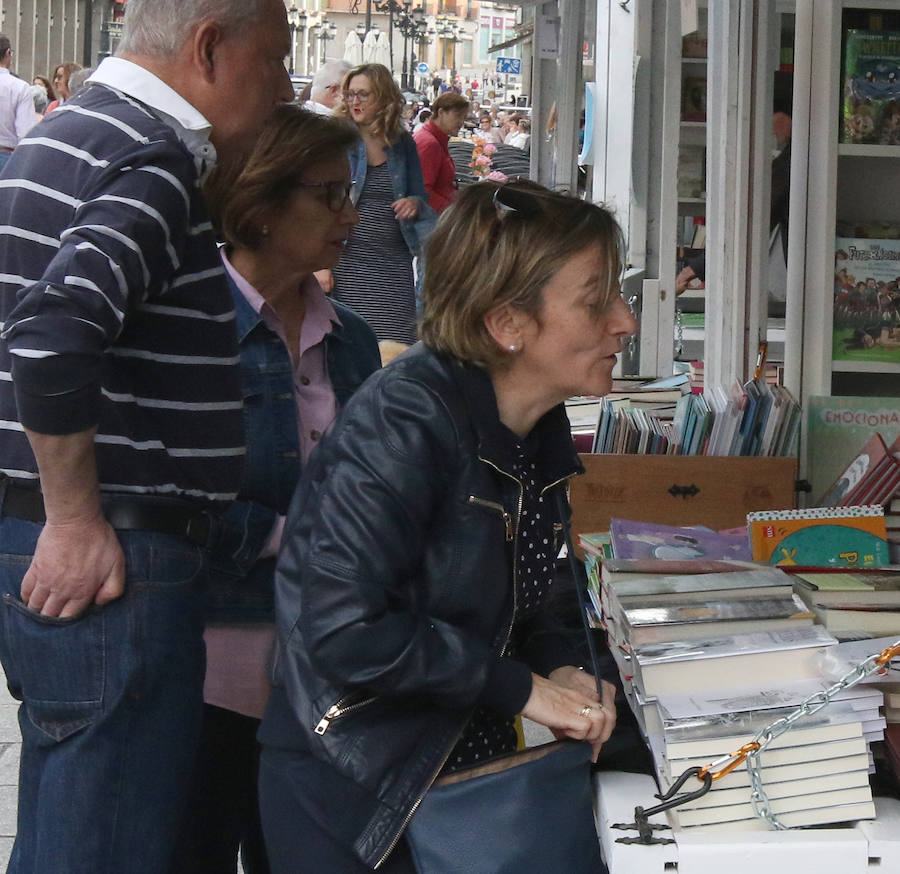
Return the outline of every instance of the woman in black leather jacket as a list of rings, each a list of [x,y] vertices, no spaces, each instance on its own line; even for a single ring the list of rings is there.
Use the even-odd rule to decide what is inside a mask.
[[[515,749],[514,717],[520,713],[563,736],[590,741],[597,751],[615,724],[614,688],[577,667],[581,658],[545,610],[553,567],[562,537],[554,496],[580,468],[562,402],[575,394],[606,394],[622,340],[636,329],[633,317],[619,294],[619,231],[608,211],[524,182],[501,187],[485,182],[468,187],[442,218],[429,246],[420,344],[367,381],[350,402],[305,471],[288,519],[275,583],[280,643],[275,685],[260,733],[264,747],[260,787],[264,829],[273,872],[413,870],[402,831],[437,774]]]

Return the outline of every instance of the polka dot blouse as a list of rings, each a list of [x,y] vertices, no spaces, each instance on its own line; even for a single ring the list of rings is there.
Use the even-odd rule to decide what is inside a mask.
[[[516,604],[507,656],[515,657],[516,624],[522,619],[538,611],[549,594],[552,582],[555,558],[553,538],[540,535],[546,529],[546,520],[541,524],[543,514],[550,511],[539,492],[535,465],[525,444],[509,433],[514,443],[515,459],[512,472],[523,484],[522,511],[519,524],[515,565]],[[478,705],[444,768],[444,773],[475,764],[495,756],[515,751],[518,742],[513,719],[495,713],[483,705]]]

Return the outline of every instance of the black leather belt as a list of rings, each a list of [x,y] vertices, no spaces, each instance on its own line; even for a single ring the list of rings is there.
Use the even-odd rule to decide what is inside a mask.
[[[196,544],[209,548],[217,541],[221,526],[219,517],[205,509],[199,509],[174,499],[151,497],[135,498],[118,496],[102,496],[101,505],[105,518],[115,530],[143,530],[183,536]],[[42,524],[46,521],[43,497],[39,491],[18,486],[8,477],[0,475],[0,517],[7,516]]]

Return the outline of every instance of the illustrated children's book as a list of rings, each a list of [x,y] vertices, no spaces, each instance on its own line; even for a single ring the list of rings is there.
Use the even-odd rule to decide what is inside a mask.
[[[833,305],[833,331],[832,356],[834,360],[885,362],[900,362],[900,240],[890,240],[839,237],[836,239]]]
[[[847,506],[865,504],[882,504],[890,499],[900,485],[900,460],[895,455],[900,449],[900,439],[889,448],[880,434],[875,433],[868,439],[863,447],[819,501],[819,506]]]
[[[851,463],[869,439],[877,432],[889,446],[900,434],[900,397],[866,397],[814,396],[805,401],[808,450],[807,478],[812,486],[812,497],[823,495]]]
[[[900,144],[900,33],[891,31],[873,31],[851,28],[845,33],[843,122],[841,128],[841,142],[892,145]]]
[[[704,528],[684,528],[630,520],[611,518],[610,523],[610,534],[613,554],[616,559],[633,558],[683,559],[718,559],[751,560],[750,550],[746,538],[740,535],[726,535]]]
[[[883,567],[889,563],[889,559],[883,510],[882,506],[855,506],[796,510],[757,512],[746,515],[754,560],[776,565],[793,565],[835,567]]]

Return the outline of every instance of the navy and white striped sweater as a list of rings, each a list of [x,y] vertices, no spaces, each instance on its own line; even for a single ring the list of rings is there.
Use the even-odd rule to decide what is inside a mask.
[[[21,142],[0,177],[0,322],[0,469],[16,479],[35,480],[38,470],[21,426],[46,434],[71,434],[98,425],[96,441],[101,488],[107,491],[185,496],[206,500],[231,500],[239,488],[244,450],[237,346],[232,305],[199,182],[194,158],[169,126],[140,104],[96,83],[50,115]]]

